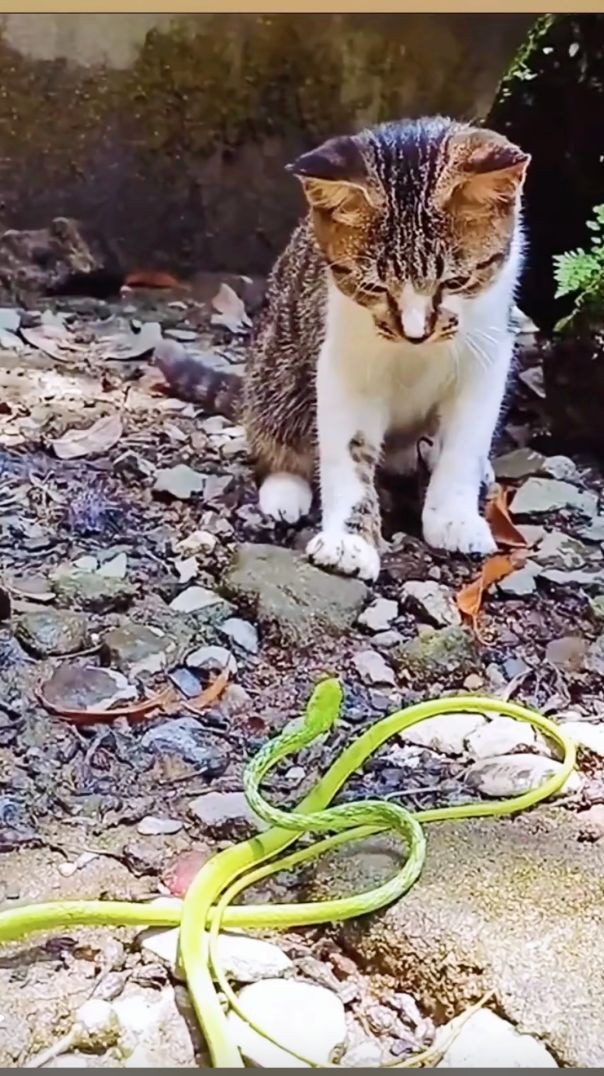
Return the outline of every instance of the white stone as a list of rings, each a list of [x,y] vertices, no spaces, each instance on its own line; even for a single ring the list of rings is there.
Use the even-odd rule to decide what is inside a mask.
[[[475,759],[484,759],[513,753],[522,747],[534,747],[536,743],[536,734],[531,725],[506,717],[495,717],[486,724],[472,732],[467,738],[466,744],[469,754]]]
[[[174,561],[174,567],[179,577],[179,581],[184,584],[189,582],[196,577],[199,571],[199,566],[197,558],[194,555],[187,558]]]
[[[559,773],[563,765],[555,760],[538,755],[526,754],[510,754],[473,763],[465,774],[469,785],[488,797],[501,798],[523,794],[539,787],[549,778]],[[566,794],[576,791],[580,786],[580,777],[573,772],[557,794]]]
[[[188,613],[197,611],[222,602],[220,596],[211,590],[207,588],[199,586],[192,586],[183,591],[174,598],[170,603],[170,608],[175,611]]]
[[[436,627],[456,626],[461,624],[461,616],[457,607],[454,597],[447,587],[431,580],[412,580],[405,583],[403,587],[403,594],[408,603],[420,609]]]
[[[249,653],[255,654],[258,650],[258,633],[256,627],[251,623],[240,618],[234,617],[224,621],[220,628],[221,632],[229,636],[236,644]]]
[[[377,632],[386,631],[398,615],[398,603],[392,600],[381,598],[376,598],[360,615],[358,619],[358,623],[373,632]]]
[[[487,1070],[493,1068],[532,1068],[559,1067],[543,1043],[527,1034],[522,1034],[510,1023],[487,1009],[479,1009],[463,1023],[463,1014],[437,1030],[434,1042],[436,1049],[444,1049],[444,1054],[436,1068],[481,1068]],[[453,1040],[447,1045],[451,1036],[461,1024],[460,1029]]]
[[[104,577],[109,578],[121,579],[125,578],[127,570],[127,554],[122,552],[109,560],[102,563],[98,570],[98,574]]]
[[[189,500],[193,495],[202,493],[205,487],[207,479],[206,475],[193,469],[185,464],[180,464],[157,472],[153,488],[156,492],[168,493],[177,499]]]
[[[604,723],[599,723],[595,724],[582,721],[569,721],[564,723],[561,727],[564,733],[568,734],[577,744],[599,755],[604,756]]]
[[[226,932],[219,934],[216,943],[216,955],[221,968],[228,978],[244,984],[281,976],[293,968],[292,961],[278,946],[267,941],[249,936],[243,933]],[[160,959],[176,977],[184,979],[184,975],[177,964],[179,928],[149,928],[142,931],[139,936],[141,947]]]
[[[543,474],[556,479],[565,480],[574,480],[577,476],[577,468],[575,462],[568,457],[561,455],[556,455],[545,459],[541,469]]]
[[[373,650],[363,650],[353,656],[353,662],[361,678],[367,683],[375,685],[383,685],[396,686],[395,674],[392,668],[378,652]]]
[[[243,988],[238,995],[239,1005],[246,1016],[271,1036],[279,1045],[274,1045],[256,1032],[234,1012],[229,1013],[228,1019],[232,1032],[245,1058],[255,1066],[268,1068],[291,1067],[307,1067],[306,1063],[293,1057],[285,1051],[291,1050],[319,1066],[329,1063],[335,1050],[344,1046],[347,1035],[346,1019],[344,1006],[336,994],[321,986],[292,980],[266,979]]]
[[[147,835],[151,836],[175,834],[181,830],[183,823],[179,819],[165,818],[153,816],[146,816],[140,820],[137,826],[137,832],[142,835]]]
[[[583,492],[572,484],[555,479],[533,477],[528,479],[520,488],[516,494],[510,507],[513,515],[539,514],[566,508],[572,508],[589,516],[595,515],[597,508],[597,495],[591,492]]]
[[[234,657],[230,651],[224,647],[212,645],[201,647],[189,654],[186,659],[186,665],[191,668],[200,669],[217,669],[220,671],[227,669],[233,676],[237,671],[237,663]]]
[[[486,719],[482,714],[468,713],[452,713],[431,717],[403,731],[404,742],[431,749],[444,754],[459,755],[464,751],[466,737],[486,724]]]

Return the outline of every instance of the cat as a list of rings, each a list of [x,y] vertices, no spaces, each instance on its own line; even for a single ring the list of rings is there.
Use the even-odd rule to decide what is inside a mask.
[[[357,134],[335,137],[300,157],[288,170],[301,181],[309,210],[276,263],[268,282],[266,303],[248,359],[242,400],[237,382],[206,371],[205,375],[166,341],[156,358],[167,379],[186,397],[214,403],[225,413],[241,413],[259,479],[259,505],[264,514],[293,525],[310,512],[313,480],[318,464],[322,512],[321,531],[307,544],[307,556],[320,567],[374,581],[380,570],[381,518],[374,480],[378,463],[403,471],[415,467],[420,439],[430,437],[429,480],[422,512],[422,532],[428,545],[453,552],[487,555],[496,549],[489,527],[479,510],[480,485],[490,472],[489,454],[511,367],[513,340],[510,319],[524,248],[520,200],[529,156],[499,133],[439,117],[386,123]]]

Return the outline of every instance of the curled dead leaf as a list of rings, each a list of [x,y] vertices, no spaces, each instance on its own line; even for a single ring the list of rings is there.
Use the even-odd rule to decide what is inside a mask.
[[[198,713],[204,710],[214,702],[218,700],[223,693],[229,681],[229,671],[226,667],[198,696],[188,701],[184,706],[184,708],[194,713]]]
[[[156,270],[136,270],[127,275],[124,283],[129,287],[133,287],[167,289],[180,288],[183,286],[181,281],[168,272]]]
[[[132,721],[148,715],[157,710],[164,710],[174,703],[175,695],[172,687],[167,687],[149,698],[128,705],[106,710],[84,709],[69,709],[54,705],[47,699],[42,691],[38,689],[37,696],[42,706],[49,712],[77,724],[98,723],[107,723],[119,717],[127,717]]]
[[[528,547],[527,540],[515,525],[510,516],[508,507],[509,491],[499,485],[494,497],[488,499],[485,508],[485,516],[491,530],[494,539],[499,546],[519,549]]]
[[[503,579],[514,571],[523,563],[527,556],[527,550],[514,550],[509,553],[494,554],[485,561],[478,576],[472,581],[461,588],[457,595],[457,606],[461,614],[468,619],[476,630],[477,620],[482,607],[484,596],[490,587]]]
[[[123,430],[122,423],[119,415],[115,414],[98,419],[91,427],[71,429],[67,431],[59,438],[50,442],[58,459],[67,460],[103,452],[114,446],[120,440]]]
[[[219,290],[212,300],[212,305],[216,313],[212,317],[212,324],[225,326],[230,331],[235,334],[245,332],[252,324],[242,300],[228,284],[222,283]]]

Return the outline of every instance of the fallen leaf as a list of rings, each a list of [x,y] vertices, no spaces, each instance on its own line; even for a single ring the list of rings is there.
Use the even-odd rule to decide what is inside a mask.
[[[510,518],[508,504],[508,491],[503,487],[499,486],[494,497],[488,499],[485,508],[485,517],[490,526],[493,537],[498,545],[510,548],[526,548],[529,543]]]
[[[198,696],[183,704],[185,709],[197,713],[205,709],[214,702],[218,700],[224,691],[229,681],[229,668],[225,668]]]
[[[74,358],[74,354],[87,355],[89,349],[88,345],[77,343],[72,334],[63,326],[52,324],[44,324],[35,328],[20,328],[21,335],[27,343],[59,361],[67,361]]]
[[[147,715],[156,710],[162,710],[174,703],[175,699],[174,691],[171,687],[167,687],[149,698],[141,701],[124,706],[106,710],[84,709],[65,709],[50,703],[41,690],[37,692],[38,700],[47,711],[77,724],[109,722],[119,717],[125,717],[135,720]]]
[[[182,288],[183,284],[171,274],[167,272],[156,270],[137,270],[127,275],[125,279],[125,284],[130,287],[135,287],[165,289]]]
[[[461,588],[457,596],[457,605],[461,614],[469,619],[475,629],[485,593],[492,585],[500,581],[513,572],[526,558],[527,554],[526,550],[516,550],[509,553],[495,554],[485,561],[479,574],[473,581]]]
[[[98,419],[92,426],[81,429],[72,429],[67,431],[59,438],[50,442],[58,459],[67,460],[107,451],[117,443],[121,437],[123,430],[120,417],[115,414]]]
[[[140,330],[136,332],[130,331],[119,334],[106,335],[101,342],[102,357],[106,360],[125,361],[137,359],[153,351],[162,337],[160,323],[153,321],[142,323]]]
[[[252,324],[250,319],[246,312],[244,303],[234,290],[227,283],[222,283],[218,292],[212,300],[212,305],[217,312],[212,317],[212,324],[225,326],[230,331],[235,334],[245,332]]]

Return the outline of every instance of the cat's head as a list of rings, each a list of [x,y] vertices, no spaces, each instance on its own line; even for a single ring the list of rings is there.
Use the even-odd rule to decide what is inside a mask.
[[[301,179],[309,206],[316,240],[327,261],[336,287],[370,311],[379,334],[388,339],[420,343],[455,336],[466,304],[493,284],[508,259],[517,223],[520,192],[530,157],[498,133],[438,118],[389,123],[354,135],[335,138],[301,157],[288,169]]]

